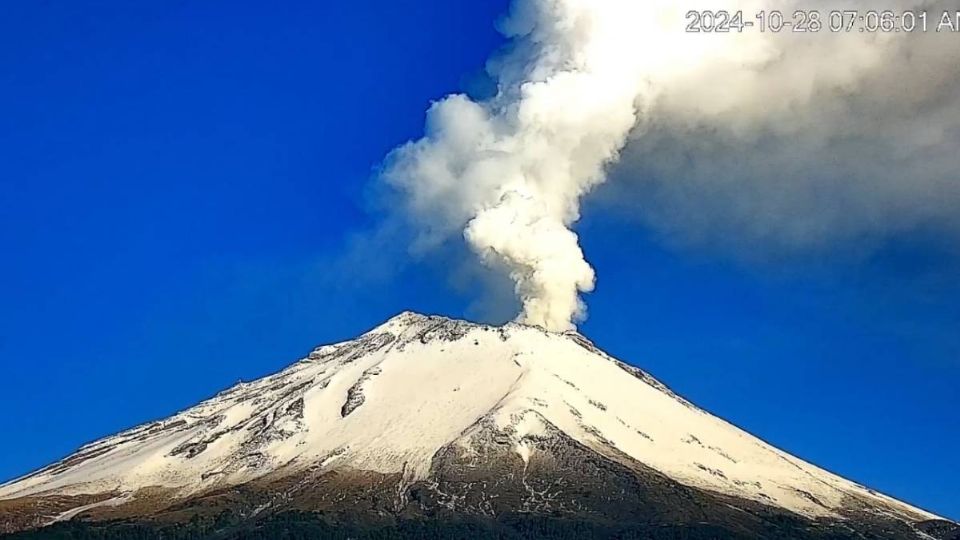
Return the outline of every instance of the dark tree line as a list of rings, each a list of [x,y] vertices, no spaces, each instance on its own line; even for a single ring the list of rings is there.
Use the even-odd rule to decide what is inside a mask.
[[[862,535],[835,530],[812,530],[808,528],[797,528],[785,523],[776,525],[769,532],[758,537],[755,533],[707,524],[690,525],[629,524],[515,515],[498,520],[450,521],[409,520],[387,525],[373,526],[333,524],[319,514],[303,512],[285,512],[257,521],[243,520],[227,510],[214,517],[195,517],[186,523],[108,522],[92,522],[74,521],[59,523],[42,529],[0,536],[0,540],[306,540],[441,540],[453,539],[474,540],[520,540],[537,539],[576,540],[604,539],[635,540],[751,540],[759,538],[775,540],[839,540],[888,538],[884,536]]]

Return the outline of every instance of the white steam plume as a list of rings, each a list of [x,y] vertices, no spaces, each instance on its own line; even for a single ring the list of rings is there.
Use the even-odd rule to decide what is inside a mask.
[[[579,219],[580,198],[605,180],[607,166],[617,160],[630,135],[641,140],[652,119],[690,127],[720,119],[735,136],[778,121],[822,92],[853,92],[867,75],[881,67],[902,36],[822,32],[815,36],[787,37],[753,30],[723,34],[686,34],[686,11],[695,8],[742,10],[748,19],[761,10],[775,8],[789,15],[799,3],[753,0],[678,6],[676,0],[517,0],[501,29],[514,40],[510,54],[491,62],[490,70],[499,83],[496,97],[477,102],[463,95],[451,95],[434,104],[428,112],[425,137],[396,149],[388,159],[383,178],[404,194],[406,212],[420,228],[419,244],[427,247],[460,233],[485,265],[508,273],[523,307],[519,320],[553,330],[569,330],[586,312],[578,293],[593,290],[595,273],[585,259],[571,225]],[[831,9],[806,1],[803,9]],[[795,57],[806,70],[790,69]]]
[[[554,330],[568,330],[586,311],[577,293],[594,288],[594,274],[569,226],[579,218],[579,198],[604,179],[604,166],[616,159],[645,102],[656,90],[648,76],[681,68],[683,63],[699,61],[694,41],[664,29],[663,18],[680,25],[679,11],[668,7],[669,2],[639,2],[635,0],[517,1],[504,31],[519,41],[517,48],[499,67],[499,95],[481,104],[456,94],[434,104],[428,113],[426,137],[395,150],[385,175],[389,182],[407,192],[411,212],[425,224],[423,242],[432,242],[458,230],[486,264],[507,270],[523,306],[522,321]],[[661,51],[647,54],[655,46]]]

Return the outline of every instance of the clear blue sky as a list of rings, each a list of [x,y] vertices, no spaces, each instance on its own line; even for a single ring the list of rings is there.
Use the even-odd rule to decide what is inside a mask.
[[[462,317],[474,298],[469,291],[449,285],[442,261],[369,260],[384,272],[345,275],[340,259],[356,234],[378,222],[368,191],[373,170],[388,150],[422,131],[423,113],[433,98],[476,86],[486,57],[503,43],[492,25],[506,1],[405,3],[365,0],[333,3],[177,2],[22,2],[6,5],[0,24],[0,355],[0,479],[13,477],[63,456],[84,442],[184,408],[239,380],[260,377],[295,360],[317,344],[354,336],[404,308]],[[600,281],[589,300],[591,318],[581,329],[603,348],[653,373],[690,399],[784,449],[857,481],[954,518],[960,518],[960,261],[948,240],[921,235],[890,238],[874,256],[852,262],[839,257],[745,266],[720,255],[673,248],[589,198],[578,231]]]

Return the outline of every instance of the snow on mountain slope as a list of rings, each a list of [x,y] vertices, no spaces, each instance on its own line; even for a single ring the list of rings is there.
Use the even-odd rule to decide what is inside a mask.
[[[481,418],[491,418],[513,438],[517,455],[526,462],[532,450],[527,441],[551,426],[613,460],[634,459],[686,485],[783,508],[809,517],[840,516],[850,508],[916,523],[936,516],[855,484],[781,451],[680,398],[644,372],[607,356],[578,333],[549,333],[538,328],[514,324],[496,327],[404,312],[355,340],[320,347],[283,371],[250,383],[241,383],[196,406],[167,419],[147,424],[86,445],[69,458],[0,487],[0,500],[35,495],[113,494],[125,500],[143,488],[158,486],[175,489],[182,497],[267,476],[320,468],[400,473],[412,481],[427,476],[434,454],[445,445],[465,443],[467,431]]]

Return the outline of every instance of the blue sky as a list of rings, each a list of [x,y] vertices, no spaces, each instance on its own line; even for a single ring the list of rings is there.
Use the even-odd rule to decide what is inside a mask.
[[[186,407],[233,383],[276,371],[320,343],[352,337],[405,308],[455,316],[474,315],[478,286],[446,275],[449,254],[423,259],[353,249],[380,219],[370,180],[386,152],[421,134],[425,108],[445,93],[482,88],[484,60],[503,43],[492,24],[507,7],[506,1],[405,4],[368,0],[330,5],[288,2],[280,8],[245,2],[96,3],[25,2],[9,7],[0,27],[0,246],[4,252],[0,271],[0,409],[6,412],[0,432],[0,478],[11,478],[69,453],[84,442]],[[922,230],[885,237],[867,256],[845,257],[840,252],[747,264],[741,257],[673,243],[605,204],[600,193],[587,199],[577,231],[599,278],[582,331],[606,350],[649,371],[698,404],[804,459],[931,510],[960,519],[959,411],[960,406],[960,258],[953,238]]]

